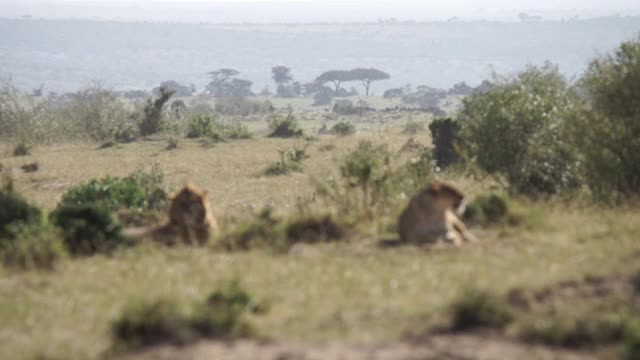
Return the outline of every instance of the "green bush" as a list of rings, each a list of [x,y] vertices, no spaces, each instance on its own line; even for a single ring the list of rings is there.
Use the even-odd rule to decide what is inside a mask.
[[[163,175],[157,166],[154,166],[150,172],[146,173],[142,171],[135,172],[124,178],[108,176],[104,178],[92,180],[86,184],[69,189],[63,195],[59,206],[76,205],[95,205],[113,211],[130,208],[141,209],[152,209],[165,207],[168,202],[168,198],[166,193],[161,187],[163,179]]]
[[[143,110],[138,126],[139,132],[141,136],[148,136],[160,132],[163,127],[163,110],[165,105],[170,99],[174,92],[163,87],[160,87],[160,95],[157,99],[153,100],[149,98]]]
[[[0,241],[0,256],[5,267],[14,269],[25,270],[36,269],[53,270],[58,261],[66,257],[66,250],[59,229],[47,224],[39,223],[20,223],[12,223],[6,228],[9,233],[8,238]]]
[[[431,133],[433,145],[434,145],[433,153],[437,166],[441,168],[444,168],[460,160],[460,158],[454,146],[457,140],[457,138],[460,127],[458,123],[451,119],[445,118],[433,120],[429,127]]]
[[[59,206],[73,206],[94,205],[102,207],[109,211],[115,211],[122,208],[140,208],[145,207],[146,201],[146,195],[143,189],[130,179],[123,179],[116,177],[108,176],[101,179],[95,179],[86,184],[69,189],[63,195]]]
[[[252,136],[247,126],[239,121],[223,122],[212,116],[208,115],[199,115],[192,118],[189,124],[187,135],[188,138],[197,138],[206,137],[215,141],[221,141],[225,139],[250,139]]]
[[[391,154],[386,145],[377,145],[370,141],[364,140],[358,143],[357,147],[346,156],[339,166],[340,176],[336,178],[330,178],[323,182],[317,181],[316,186],[317,194],[337,207],[341,215],[352,215],[358,219],[366,218],[371,220],[375,212],[388,208],[389,203],[391,186],[394,179],[390,164]]]
[[[298,121],[292,113],[289,113],[284,119],[281,115],[275,114],[271,117],[269,124],[269,128],[271,132],[269,136],[270,137],[288,138],[291,137],[300,137],[304,135],[303,130],[299,126]]]
[[[209,115],[195,115],[190,121],[188,125],[187,136],[189,138],[197,138],[206,137],[211,138],[217,140],[222,140],[222,132],[221,125],[217,119],[213,116]]]
[[[129,142],[137,137],[137,132],[135,124],[126,108],[124,103],[111,91],[104,89],[99,86],[92,86],[71,94],[69,102],[61,110],[61,115],[65,118],[69,125],[69,130],[75,138],[88,139],[101,142],[109,140],[113,140],[121,142]]]
[[[307,144],[305,147],[300,149],[295,146],[285,150],[278,150],[281,159],[268,165],[263,174],[267,176],[274,176],[285,175],[294,172],[300,172],[303,170],[302,161],[308,157],[306,153],[309,145]]]
[[[249,130],[248,126],[242,123],[238,120],[234,120],[225,124],[224,133],[225,138],[232,139],[251,139],[253,136]]]
[[[55,111],[50,101],[37,97],[31,96],[22,92],[10,83],[0,82],[0,139],[6,143],[10,142],[26,144],[39,144],[51,142],[53,140],[63,137],[66,133],[60,124],[53,115]]]
[[[10,235],[9,225],[21,223],[24,224],[39,223],[42,217],[42,213],[40,209],[31,205],[13,190],[13,183],[11,179],[7,177],[3,177],[0,186],[0,240]]]
[[[640,39],[623,43],[614,54],[601,57],[593,61],[579,82],[579,87],[585,95],[578,101],[569,118],[567,129],[572,142],[578,150],[586,182],[595,195],[602,199],[624,198],[640,195],[640,125],[640,51]]]
[[[449,310],[451,317],[451,322],[450,326],[453,331],[463,331],[481,327],[488,327],[501,329],[505,326],[514,318],[508,303],[497,297],[487,292],[474,289],[469,289],[461,294],[452,304]]]
[[[575,188],[578,184],[577,160],[574,153],[563,138],[560,129],[563,124],[564,112],[573,99],[566,80],[560,73],[557,67],[548,63],[541,67],[531,66],[511,79],[496,79],[496,86],[488,93],[478,93],[464,99],[462,109],[459,115],[461,145],[469,158],[473,159],[479,167],[498,178],[505,178],[512,191],[528,194],[545,193],[556,193],[564,189]]]
[[[478,223],[496,223],[504,220],[507,216],[509,212],[508,204],[504,198],[495,194],[483,194],[474,198],[471,202],[467,204],[466,210],[463,216],[465,221],[468,221]]]
[[[255,301],[252,296],[240,287],[235,281],[231,284],[211,294],[204,303],[198,304],[189,308],[171,300],[161,300],[146,304],[142,303],[135,304],[126,308],[118,320],[112,325],[112,335],[117,348],[137,348],[165,343],[178,344],[184,344],[204,338],[228,340],[253,336],[255,332],[243,317],[250,312],[258,313],[265,310],[264,306]]]
[[[349,121],[339,121],[331,128],[331,132],[337,135],[338,136],[345,136],[355,134],[356,130],[355,126]]]
[[[96,253],[107,252],[114,250],[117,246],[128,244],[121,233],[122,227],[114,222],[108,209],[95,205],[85,205],[64,205],[60,206],[51,214],[52,222],[57,226],[62,229],[65,244],[68,250],[71,254],[76,256],[83,255],[92,255]]]
[[[31,151],[31,146],[25,143],[19,143],[14,147],[13,154],[15,156],[25,156],[30,155]]]

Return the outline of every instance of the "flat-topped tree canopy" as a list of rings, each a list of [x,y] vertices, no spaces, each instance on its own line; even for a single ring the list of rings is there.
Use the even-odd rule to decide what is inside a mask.
[[[373,68],[357,68],[349,71],[350,75],[349,74],[350,79],[355,80],[361,81],[366,91],[366,96],[369,96],[369,91],[371,83],[375,81],[384,80],[390,79],[390,75],[383,71]]]
[[[335,92],[338,93],[340,89],[340,86],[342,82],[354,81],[353,75],[350,71],[342,70],[331,70],[323,73],[316,78],[315,82],[321,83],[323,84],[329,82],[333,82],[335,87]]]

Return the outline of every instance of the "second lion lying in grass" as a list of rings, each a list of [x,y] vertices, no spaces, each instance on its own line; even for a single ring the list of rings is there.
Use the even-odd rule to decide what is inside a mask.
[[[174,244],[180,240],[186,244],[202,244],[206,243],[211,235],[219,230],[218,225],[213,214],[210,209],[206,191],[202,191],[192,184],[188,183],[180,190],[170,196],[171,204],[169,210],[169,220],[166,224],[151,227],[127,229],[124,233],[127,236],[133,238],[144,238],[149,237],[154,240],[169,244]]]
[[[465,199],[463,194],[453,186],[442,182],[434,182],[411,199],[410,203],[401,214],[398,223],[398,229],[402,242],[421,244],[435,243],[441,240],[449,241],[458,246],[462,245],[463,241],[476,241],[475,237],[471,234],[463,222],[454,213],[463,214],[465,206]]]

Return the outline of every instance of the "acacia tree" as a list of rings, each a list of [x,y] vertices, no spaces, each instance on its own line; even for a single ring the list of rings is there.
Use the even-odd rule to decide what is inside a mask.
[[[287,84],[293,80],[293,78],[290,72],[291,72],[291,68],[284,66],[276,66],[272,68],[272,77],[277,87]]]
[[[386,80],[390,78],[389,74],[383,71],[373,68],[357,68],[349,71],[349,78],[352,80],[356,80],[361,81],[366,91],[366,95],[368,98],[370,87],[372,82],[382,80]]]
[[[335,89],[335,93],[338,94],[340,89],[340,85],[344,82],[352,81],[356,80],[351,76],[353,75],[350,71],[340,70],[331,70],[321,74],[318,78],[316,78],[315,82],[323,84],[329,82],[333,82]]]
[[[251,87],[253,83],[249,80],[235,78],[241,73],[235,69],[225,68],[207,73],[212,77],[212,81],[207,85],[206,89],[208,93],[216,97],[241,96],[252,96]]]

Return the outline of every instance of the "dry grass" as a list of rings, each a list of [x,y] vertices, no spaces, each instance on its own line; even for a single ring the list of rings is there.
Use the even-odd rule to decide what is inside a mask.
[[[539,288],[563,280],[638,270],[640,245],[637,238],[640,222],[636,209],[607,210],[546,202],[520,205],[527,226],[472,229],[482,241],[462,248],[439,247],[429,250],[412,247],[382,248],[378,243],[390,234],[362,235],[345,244],[306,246],[294,255],[276,255],[267,252],[221,253],[208,248],[162,248],[147,244],[108,256],[65,261],[54,273],[13,273],[0,269],[0,358],[22,359],[42,355],[79,359],[96,359],[111,346],[109,327],[129,301],[170,297],[192,302],[202,299],[221,282],[237,277],[248,291],[272,304],[268,314],[250,319],[258,331],[274,339],[300,341],[319,341],[337,339],[364,342],[376,342],[401,337],[406,330],[422,326],[428,317],[443,310],[460,291],[471,285],[503,294],[513,288]],[[223,218],[246,214],[248,206],[258,208],[270,203],[277,211],[292,211],[298,199],[311,197],[313,189],[308,178],[326,176],[336,170],[336,160],[364,137],[387,143],[397,152],[409,136],[399,134],[406,117],[382,126],[364,119],[355,122],[360,132],[350,137],[321,136],[309,149],[310,158],[304,161],[304,173],[271,178],[255,176],[264,166],[278,158],[277,151],[304,141],[266,138],[220,143],[207,150],[196,141],[182,140],[180,149],[164,152],[164,139],[145,141],[99,150],[97,144],[74,144],[35,148],[31,156],[19,158],[4,155],[0,159],[5,168],[16,168],[25,161],[41,163],[41,170],[33,174],[15,173],[17,187],[28,199],[44,207],[53,208],[66,188],[108,174],[121,176],[158,161],[165,173],[168,189],[176,189],[187,179],[208,190],[216,215]],[[476,193],[486,189],[488,185],[449,174],[442,174],[469,192]],[[319,127],[322,114],[316,113],[300,123],[306,128]],[[428,133],[417,135],[418,142],[429,144]],[[329,151],[319,151],[320,147],[330,144],[337,146]],[[252,125],[259,130],[267,127],[264,121]],[[8,154],[8,146],[0,145],[0,154]]]

